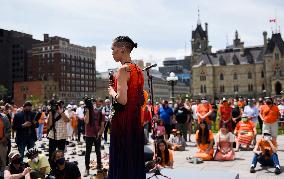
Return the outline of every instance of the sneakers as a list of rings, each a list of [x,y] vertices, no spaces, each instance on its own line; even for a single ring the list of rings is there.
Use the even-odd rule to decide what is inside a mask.
[[[89,170],[85,170],[85,172],[83,176],[84,177],[86,177],[90,175],[89,172]]]
[[[274,173],[277,175],[279,175],[281,172],[280,168],[276,167]]]
[[[250,173],[255,173],[256,171],[255,172],[255,167],[251,166],[250,171]]]

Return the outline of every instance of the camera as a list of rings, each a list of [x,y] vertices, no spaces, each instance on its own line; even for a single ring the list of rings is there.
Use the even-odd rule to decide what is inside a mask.
[[[53,114],[54,113],[60,108],[58,107],[62,108],[64,104],[65,103],[61,100],[55,101],[57,100],[53,99],[49,101],[50,110]]]

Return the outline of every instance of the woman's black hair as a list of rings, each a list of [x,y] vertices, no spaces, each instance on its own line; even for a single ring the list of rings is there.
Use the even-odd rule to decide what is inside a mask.
[[[163,139],[159,139],[157,142],[157,157],[160,157],[161,159],[161,160],[160,164],[165,163],[163,164],[168,164],[169,162],[169,152],[167,144],[165,140]],[[162,153],[159,148],[159,144],[161,144],[162,142],[165,146],[165,158],[162,158]]]
[[[113,43],[122,45],[129,49],[131,53],[131,51],[134,49],[132,48],[137,48],[137,43],[134,43],[132,39],[131,39],[127,36],[120,36],[116,37],[113,41]]]
[[[56,154],[59,153],[63,153],[64,156],[64,151],[60,150],[55,150],[52,154],[52,155],[49,162],[50,162],[50,166],[52,171],[55,171],[57,167],[55,159],[56,158]]]
[[[202,120],[198,127],[199,132],[198,133],[198,143],[202,143],[202,141],[205,141],[206,145],[208,143],[210,143],[209,138],[209,131],[207,122],[203,120],[203,122]],[[201,124],[205,124],[205,128],[203,129],[200,127]],[[202,130],[205,130],[204,131],[204,136],[202,136]]]

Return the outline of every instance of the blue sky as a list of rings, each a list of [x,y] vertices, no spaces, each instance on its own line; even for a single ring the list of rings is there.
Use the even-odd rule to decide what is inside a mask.
[[[42,40],[44,33],[48,33],[52,36],[62,36],[70,39],[72,43],[78,44],[84,46],[97,46],[97,70],[102,71],[119,66],[112,59],[110,47],[113,38],[119,35],[128,35],[138,44],[139,48],[134,50],[132,55],[133,59],[143,59],[148,62],[154,62],[161,64],[164,57],[180,57],[190,54],[190,42],[192,29],[196,27],[197,21],[197,9],[200,8],[200,16],[203,27],[206,21],[209,25],[209,41],[215,51],[225,47],[228,40],[231,45],[235,30],[238,30],[240,38],[245,42],[245,46],[258,45],[263,43],[262,31],[267,31],[271,36],[271,27],[275,28],[268,20],[276,16],[280,29],[284,22],[284,1],[280,0],[195,0],[197,1],[189,0],[1,0],[0,13],[0,28],[11,30],[15,30],[33,34],[35,38]]]

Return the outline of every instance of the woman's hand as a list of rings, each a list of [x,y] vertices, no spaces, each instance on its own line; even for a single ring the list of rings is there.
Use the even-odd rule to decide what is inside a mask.
[[[116,93],[112,86],[109,86],[108,88],[108,92],[110,96],[114,97],[116,94]]]

